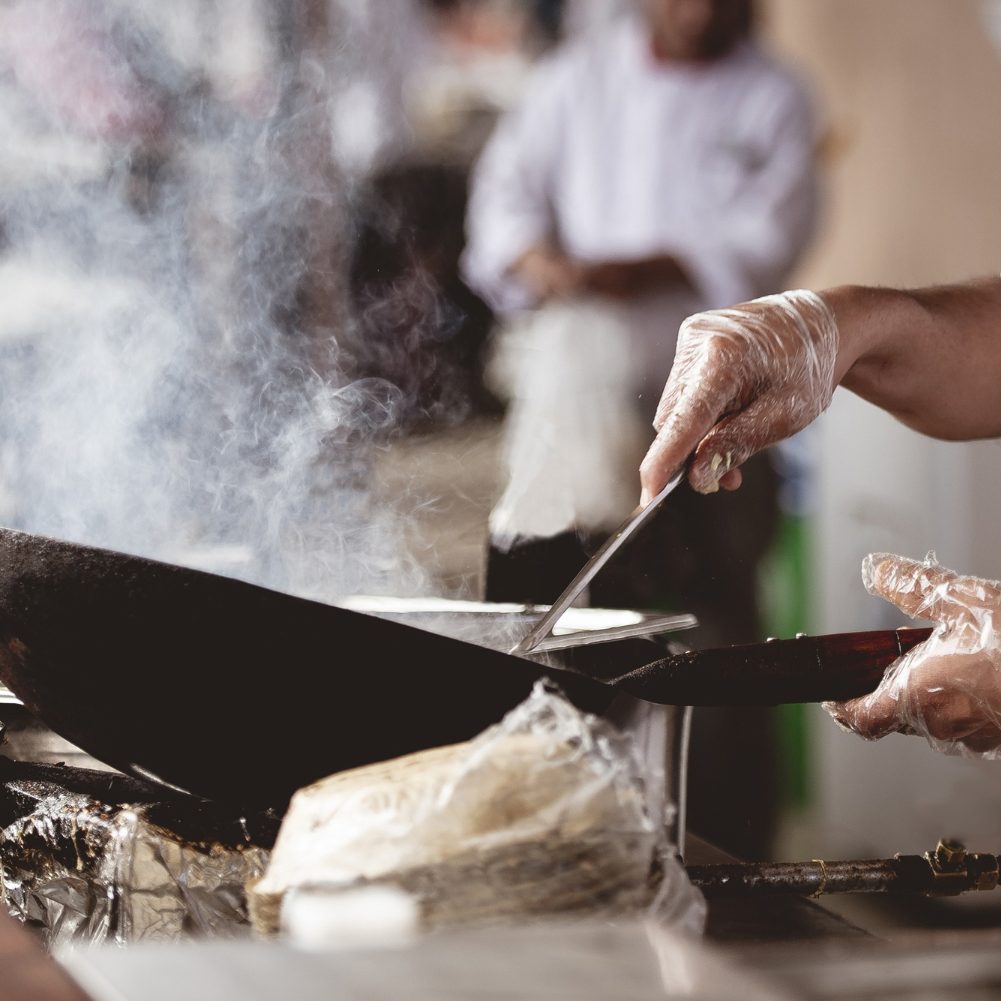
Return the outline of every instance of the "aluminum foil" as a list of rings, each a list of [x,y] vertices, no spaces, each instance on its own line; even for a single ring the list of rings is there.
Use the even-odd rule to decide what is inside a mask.
[[[41,930],[49,947],[86,943],[174,940],[192,935],[229,936],[240,934],[248,924],[244,885],[263,874],[269,852],[256,846],[186,841],[149,819],[150,807],[111,806],[87,795],[38,784],[36,806],[0,831],[0,871],[3,902],[12,915]]]

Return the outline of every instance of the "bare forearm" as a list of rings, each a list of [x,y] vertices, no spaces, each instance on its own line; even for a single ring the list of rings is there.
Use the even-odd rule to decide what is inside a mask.
[[[845,286],[822,293],[837,318],[840,340],[835,378],[837,382],[921,432],[941,438],[964,439],[1001,436],[1001,279],[991,278],[964,284],[911,291]]]

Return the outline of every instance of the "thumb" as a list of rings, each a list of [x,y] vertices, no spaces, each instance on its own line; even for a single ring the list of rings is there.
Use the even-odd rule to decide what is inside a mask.
[[[862,697],[839,703],[829,702],[823,703],[823,708],[841,727],[869,740],[876,740],[905,728],[899,717],[899,700],[889,691],[887,686],[881,685],[877,691]]]

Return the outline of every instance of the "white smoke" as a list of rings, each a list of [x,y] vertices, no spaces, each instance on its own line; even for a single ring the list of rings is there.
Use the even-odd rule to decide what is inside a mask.
[[[0,121],[5,136],[0,165],[0,512],[4,523],[28,531],[215,569],[290,591],[331,597],[357,591],[414,591],[416,571],[401,546],[400,508],[372,504],[370,448],[396,426],[402,391],[382,377],[354,379],[350,371],[352,319],[346,296],[349,221],[330,143],[334,87],[305,2],[194,0],[24,0],[0,8]]]

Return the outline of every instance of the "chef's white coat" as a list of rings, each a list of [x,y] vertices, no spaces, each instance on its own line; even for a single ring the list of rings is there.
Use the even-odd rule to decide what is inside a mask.
[[[703,65],[663,64],[652,57],[648,31],[637,17],[625,17],[602,34],[565,46],[540,66],[521,106],[502,119],[473,176],[464,268],[468,282],[502,312],[534,305],[528,292],[509,272],[510,266],[532,243],[555,238],[570,256],[586,261],[633,258],[671,252],[681,261],[696,285],[695,295],[676,292],[633,305],[638,347],[645,346],[652,362],[670,361],[678,324],[691,311],[726,305],[778,290],[810,235],[815,216],[814,127],[809,100],[799,79],[748,42],[720,61]],[[662,385],[667,367],[658,371]]]

